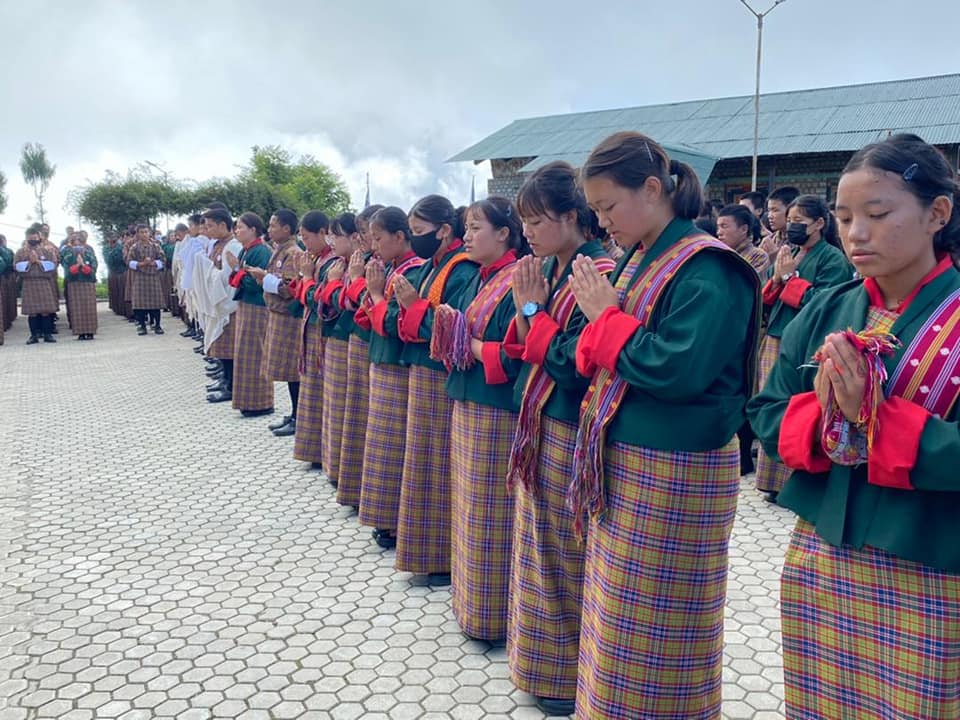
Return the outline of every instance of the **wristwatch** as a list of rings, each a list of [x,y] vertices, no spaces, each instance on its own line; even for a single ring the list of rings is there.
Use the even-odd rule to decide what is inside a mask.
[[[781,280],[784,284],[795,277],[798,277],[799,275],[798,271],[794,271],[793,273],[786,273],[781,276]]]
[[[528,320],[532,318],[538,313],[544,310],[545,305],[531,301],[524,304],[521,309],[522,316]]]

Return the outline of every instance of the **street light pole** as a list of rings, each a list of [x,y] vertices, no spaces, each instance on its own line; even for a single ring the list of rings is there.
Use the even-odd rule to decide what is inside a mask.
[[[754,99],[754,126],[752,167],[751,190],[756,192],[757,188],[758,160],[759,134],[760,75],[761,71],[762,44],[763,22],[765,17],[786,0],[775,0],[774,4],[769,9],[762,13],[758,13],[748,4],[747,0],[739,0],[757,19],[757,46],[756,69],[756,79]]]

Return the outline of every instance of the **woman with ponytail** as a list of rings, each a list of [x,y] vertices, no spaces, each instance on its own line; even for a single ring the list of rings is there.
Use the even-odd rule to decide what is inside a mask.
[[[786,243],[778,252],[773,268],[767,274],[768,280],[763,290],[763,300],[769,311],[765,334],[760,347],[758,385],[756,390],[761,390],[777,358],[784,329],[803,307],[822,291],[852,279],[853,271],[839,245],[834,220],[827,204],[816,195],[800,195],[787,208]],[[779,491],[792,471],[762,451],[758,457],[756,472],[756,488],[765,493],[769,501],[776,502]]]
[[[451,472],[451,604],[458,623],[466,636],[498,644],[506,638],[514,502],[504,483],[517,416],[512,390],[521,363],[508,355],[503,342],[515,312],[512,282],[518,259],[528,252],[518,212],[510,200],[494,195],[471,205],[466,213],[465,246],[469,258],[481,267],[455,305],[441,304],[435,310],[430,351],[431,358],[441,361],[450,372],[446,385],[447,394],[453,401],[450,442]]]
[[[960,510],[960,412],[960,276],[949,257],[960,245],[960,196],[955,171],[937,149],[913,135],[896,135],[858,151],[847,165],[838,184],[836,213],[843,247],[863,281],[848,282],[818,294],[786,328],[776,364],[762,392],[750,402],[751,421],[767,451],[794,470],[780,494],[779,503],[799,515],[786,555],[781,588],[786,717],[834,718],[859,717],[946,719],[960,718],[960,535],[956,529]]]
[[[516,386],[520,411],[506,481],[516,500],[507,653],[511,677],[516,687],[535,696],[538,707],[548,716],[572,714],[576,693],[583,573],[584,549],[565,501],[573,461],[580,404],[589,382],[576,372],[575,347],[586,321],[577,306],[569,282],[574,259],[579,255],[594,259],[601,274],[609,274],[616,264],[605,254],[597,221],[577,183],[577,171],[566,162],[556,161],[537,169],[524,183],[518,195],[518,205],[533,256],[521,259],[513,280],[517,314],[507,338],[508,347],[516,346],[524,365]]]
[[[626,252],[608,281],[585,256],[574,261],[572,289],[588,322],[577,346],[577,368],[591,380],[582,404],[568,502],[579,530],[587,532],[577,710],[578,718],[720,718],[723,620],[729,542],[739,489],[738,432],[753,383],[754,356],[759,322],[759,279],[751,266],[725,244],[701,232],[693,224],[702,204],[702,189],[692,167],[671,159],[657,143],[640,133],[620,132],[596,146],[580,171],[586,197],[607,232]]]
[[[397,545],[396,566],[398,570],[427,576],[426,582],[438,587],[450,583],[450,425],[454,403],[446,393],[447,371],[443,364],[429,357],[436,308],[443,304],[457,307],[463,294],[478,272],[478,265],[470,259],[463,246],[463,215],[445,197],[430,195],[418,201],[409,213],[412,250],[425,262],[416,278],[398,278],[395,291],[402,310],[399,324],[400,336],[405,342],[403,359],[410,367],[408,414]]]

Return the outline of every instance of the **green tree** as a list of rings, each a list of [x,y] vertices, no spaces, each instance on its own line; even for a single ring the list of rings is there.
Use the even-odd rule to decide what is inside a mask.
[[[94,224],[103,235],[122,231],[130,225],[142,222],[152,222],[155,226],[159,216],[165,214],[180,215],[193,210],[194,203],[189,191],[165,180],[147,176],[137,170],[129,172],[126,178],[109,171],[103,180],[77,189],[70,197],[69,201],[75,212]]]
[[[36,208],[41,222],[45,222],[45,215],[43,200],[56,171],[56,166],[50,163],[44,147],[38,143],[27,143],[23,146],[20,163],[21,172],[25,182],[32,185],[37,202]]]
[[[0,213],[4,212],[6,208],[8,199],[5,190],[6,183],[7,181],[6,177],[2,171],[0,171]]]

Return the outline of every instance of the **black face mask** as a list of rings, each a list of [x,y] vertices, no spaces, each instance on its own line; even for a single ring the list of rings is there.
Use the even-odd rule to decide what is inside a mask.
[[[441,241],[437,235],[437,231],[431,231],[421,235],[413,235],[411,238],[411,247],[415,254],[419,257],[426,260],[432,259],[435,254],[440,247]]]
[[[32,246],[35,246],[40,244],[40,239],[38,238],[36,239],[28,239],[28,243]]]
[[[788,224],[786,236],[788,242],[793,245],[802,246],[808,242],[809,238],[807,231],[807,225],[803,223],[793,222]]]

